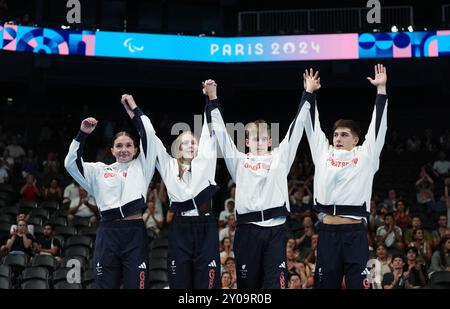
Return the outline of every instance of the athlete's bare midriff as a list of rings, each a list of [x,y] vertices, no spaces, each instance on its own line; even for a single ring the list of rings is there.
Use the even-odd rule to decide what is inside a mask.
[[[329,215],[326,215],[323,219],[323,223],[326,224],[336,225],[341,224],[360,224],[361,222],[361,220],[354,219],[345,217]]]
[[[131,220],[142,219],[142,215],[140,214],[135,214],[128,216],[122,219],[123,220]]]

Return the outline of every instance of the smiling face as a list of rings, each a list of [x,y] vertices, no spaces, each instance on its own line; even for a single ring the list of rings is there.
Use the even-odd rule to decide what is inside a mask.
[[[356,146],[359,140],[357,136],[353,134],[350,128],[343,127],[339,127],[337,128],[336,128],[333,134],[333,145],[336,149],[340,149],[350,151]]]
[[[186,161],[188,161],[192,160],[197,156],[198,152],[198,143],[196,138],[189,132],[185,132],[187,133],[183,133],[180,137],[180,144],[179,149],[181,158]]]
[[[117,137],[116,137],[114,141],[113,146],[111,149],[112,155],[116,158],[117,162],[121,163],[125,163],[129,162],[133,159],[137,152],[137,148],[134,143],[133,139],[126,135],[121,135]]]

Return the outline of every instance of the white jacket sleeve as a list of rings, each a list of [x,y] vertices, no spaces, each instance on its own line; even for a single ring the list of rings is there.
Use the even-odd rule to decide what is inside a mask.
[[[325,135],[321,129],[315,95],[308,92],[304,92],[305,100],[304,107],[306,111],[309,111],[305,116],[306,121],[305,122],[304,127],[307,137],[311,151],[312,159],[314,164],[317,165],[317,161],[320,156],[327,151],[330,145],[328,140]]]
[[[238,163],[241,157],[245,156],[245,154],[239,152],[236,147],[232,139],[228,133],[223,119],[219,107],[219,99],[210,101],[207,105],[207,109],[210,109],[213,132],[221,149],[227,168],[233,180],[236,182],[236,175]]]
[[[203,123],[202,130],[199,142],[198,155],[204,158],[213,160],[217,159],[216,147],[217,147],[216,143],[216,139],[214,136],[214,132],[211,130],[212,124],[208,123],[207,119],[210,117],[205,111],[204,115],[204,119]]]
[[[135,108],[132,112],[136,115],[132,118],[132,122],[136,129],[139,135],[140,139],[140,153],[138,158],[142,163],[144,175],[148,185],[153,177],[156,161],[156,149],[155,151],[156,136],[154,128],[150,120],[139,108]]]
[[[80,130],[77,136],[70,145],[69,150],[64,162],[64,165],[69,174],[73,177],[73,179],[81,185],[89,194],[94,195],[93,184],[95,180],[96,170],[104,164],[99,162],[97,163],[87,163],[83,161],[82,157],[84,145],[88,135]]]
[[[382,149],[384,145],[387,128],[387,107],[388,100],[387,95],[377,94],[376,99],[375,105],[368,131],[365,137],[365,140],[361,147],[364,152],[371,158],[374,165],[374,171],[377,171],[379,167],[379,159]]]
[[[285,137],[281,142],[279,146],[280,155],[284,159],[281,161],[286,163],[286,174],[288,174],[291,166],[295,158],[298,147],[303,134],[304,129],[304,125],[308,111],[305,107],[306,97],[304,93],[300,102],[296,117],[295,118],[290,125],[287,133]]]

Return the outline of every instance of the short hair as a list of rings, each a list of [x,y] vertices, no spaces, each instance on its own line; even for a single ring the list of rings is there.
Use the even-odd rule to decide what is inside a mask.
[[[43,226],[43,227],[48,226],[50,226],[53,232],[55,228],[53,224],[49,222],[46,222]]]
[[[393,254],[392,257],[392,262],[397,258],[399,258],[403,261],[401,262],[404,262],[404,258],[403,254],[399,253],[395,253],[397,254]]]
[[[256,132],[262,129],[266,129],[269,137],[271,137],[271,129],[270,124],[268,124],[265,120],[259,119],[255,121],[250,123],[245,126],[245,138],[249,138],[250,133]]]
[[[385,214],[385,219],[386,217],[390,217],[394,219],[395,219],[394,214],[392,212],[388,212],[390,213]]]
[[[359,124],[355,121],[353,120],[339,119],[334,123],[333,132],[338,128],[340,127],[349,128],[353,135],[357,136],[359,139],[360,133],[360,128]]]
[[[413,246],[410,246],[406,248],[405,252],[407,255],[409,251],[413,251],[417,257],[419,254],[418,250]]]
[[[235,263],[235,259],[234,258],[229,256],[228,259],[227,257],[224,263],[225,266],[229,261],[233,261],[231,262]]]

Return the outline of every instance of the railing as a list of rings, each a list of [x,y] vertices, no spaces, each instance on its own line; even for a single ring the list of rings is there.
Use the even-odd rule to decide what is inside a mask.
[[[367,20],[367,14],[372,8],[345,8],[323,9],[294,10],[272,11],[253,11],[239,12],[238,28],[240,34],[259,35],[284,34],[321,33],[358,32],[371,31],[375,29],[382,31],[389,31],[393,25],[405,29],[409,26],[414,26],[412,6],[391,6],[389,7],[381,7],[380,14],[380,23],[369,23]]]

